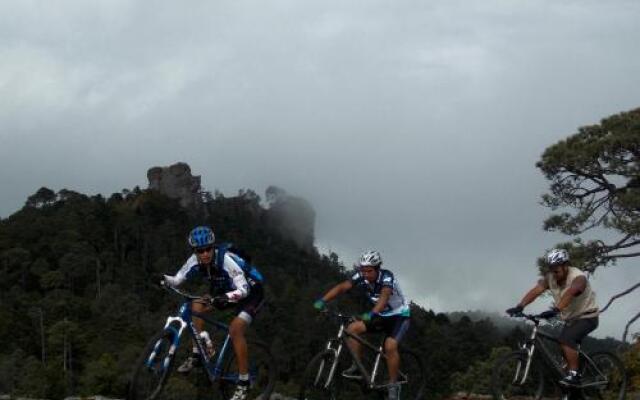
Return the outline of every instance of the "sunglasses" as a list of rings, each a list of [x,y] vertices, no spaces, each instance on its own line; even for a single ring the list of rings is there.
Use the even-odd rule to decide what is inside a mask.
[[[212,246],[207,246],[209,247],[196,248],[195,251],[197,254],[201,254],[205,253],[210,252],[214,249],[213,248]]]

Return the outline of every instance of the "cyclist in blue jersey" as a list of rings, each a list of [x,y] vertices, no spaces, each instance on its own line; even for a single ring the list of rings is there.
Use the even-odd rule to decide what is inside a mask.
[[[163,283],[172,286],[177,286],[188,280],[197,279],[203,279],[210,284],[210,294],[203,297],[209,300],[213,298],[216,308],[236,307],[236,315],[232,320],[229,326],[229,332],[238,364],[239,379],[237,387],[231,400],[246,400],[249,387],[248,360],[247,343],[245,337],[246,330],[264,303],[264,292],[262,284],[262,276],[253,268],[249,266],[248,262],[232,251],[222,247],[214,248],[215,236],[210,227],[204,226],[198,226],[191,231],[188,237],[188,243],[194,251],[174,277],[165,274]],[[193,354],[178,368],[178,372],[187,373],[201,362],[194,343]],[[213,307],[206,302],[192,302],[192,311],[201,313],[213,311]],[[198,331],[202,331],[204,327],[204,320],[195,317],[194,324]]]
[[[372,309],[362,315],[361,320],[351,323],[347,328],[348,332],[360,335],[366,332],[384,332],[387,336],[384,344],[389,374],[388,399],[393,400],[399,399],[400,386],[397,382],[400,360],[398,346],[409,327],[410,321],[410,313],[409,306],[392,272],[386,269],[381,269],[382,260],[379,251],[368,251],[362,254],[356,265],[356,272],[350,279],[336,285],[313,304],[318,311],[324,309],[327,302],[355,287],[363,288],[369,301],[372,305]],[[357,366],[353,364],[346,370],[342,372],[344,377],[355,379],[361,378]],[[350,338],[346,342],[356,355],[361,356],[362,350],[360,343]]]

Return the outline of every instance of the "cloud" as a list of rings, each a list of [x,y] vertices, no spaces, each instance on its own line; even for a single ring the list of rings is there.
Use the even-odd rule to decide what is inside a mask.
[[[521,295],[535,279],[535,258],[563,237],[540,231],[547,212],[537,203],[547,184],[534,166],[545,147],[607,115],[638,106],[640,79],[640,51],[636,39],[640,4],[634,1],[509,2],[504,0],[478,1],[349,1],[302,2],[280,0],[263,3],[248,1],[195,1],[186,6],[174,2],[82,1],[10,1],[0,3],[0,182],[0,215],[6,217],[40,186],[108,194],[121,188],[146,185],[146,168],[185,160],[207,188],[232,193],[243,187],[261,192],[273,183],[310,200],[317,212],[317,239],[324,247],[335,249],[348,263],[365,248],[378,248],[412,297],[423,300],[438,310],[486,308],[501,311]],[[605,270],[594,282],[603,297],[638,278],[632,268],[615,268]],[[615,321],[603,319],[602,331],[619,329],[623,313]]]

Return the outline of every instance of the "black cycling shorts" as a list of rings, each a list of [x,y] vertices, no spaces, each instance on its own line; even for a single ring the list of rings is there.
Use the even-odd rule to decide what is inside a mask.
[[[385,317],[379,316],[374,316],[370,321],[364,322],[367,332],[384,332],[389,337],[393,337],[399,344],[410,326],[410,318],[408,317],[395,315],[397,316],[389,316]]]
[[[559,342],[568,346],[573,349],[576,349],[581,342],[587,335],[598,327],[599,321],[598,316],[590,318],[577,319],[566,322],[558,338]]]
[[[235,306],[235,312],[236,316],[242,319],[249,324],[251,323],[265,303],[263,285],[257,284],[250,288],[250,291],[248,296],[237,303],[229,303],[222,309],[227,309]]]

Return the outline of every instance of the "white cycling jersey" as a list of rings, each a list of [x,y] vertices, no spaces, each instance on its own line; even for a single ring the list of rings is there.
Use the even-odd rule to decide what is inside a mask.
[[[245,298],[249,295],[250,287],[257,283],[250,279],[248,280],[243,270],[238,263],[242,260],[238,258],[238,262],[234,258],[235,254],[229,252],[224,254],[223,268],[217,268],[213,262],[209,265],[200,264],[195,254],[189,257],[177,273],[173,276],[165,275],[164,278],[167,283],[172,286],[178,286],[186,281],[197,277],[208,280],[211,285],[212,292],[218,291],[223,291],[229,300],[236,302]]]

